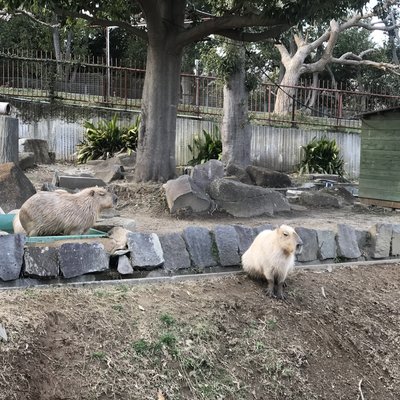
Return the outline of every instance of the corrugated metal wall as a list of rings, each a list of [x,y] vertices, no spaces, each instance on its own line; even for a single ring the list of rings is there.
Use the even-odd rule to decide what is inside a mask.
[[[330,139],[336,139],[345,162],[345,167],[347,174],[350,178],[358,178],[360,168],[360,135],[356,133],[347,133],[305,130],[290,128],[279,128],[268,126],[252,125],[253,130],[251,155],[252,153],[253,164],[284,172],[293,172],[300,161],[301,153],[301,146],[305,145],[315,137],[325,136]],[[41,119],[36,122],[28,122],[20,121],[20,137],[26,137],[44,139],[48,141],[50,149],[54,151],[58,160],[73,160],[77,145],[82,139],[84,130],[83,125],[84,119],[69,122],[60,118],[47,116],[45,119]],[[185,165],[193,157],[188,148],[188,144],[192,144],[194,136],[201,133],[203,129],[209,132],[218,123],[208,120],[185,117],[178,117],[177,124],[176,157],[177,165]],[[137,113],[122,112],[119,116],[120,124],[127,125],[135,120]],[[107,116],[106,112],[99,117],[90,118],[94,122]],[[114,111],[108,116],[111,117]]]

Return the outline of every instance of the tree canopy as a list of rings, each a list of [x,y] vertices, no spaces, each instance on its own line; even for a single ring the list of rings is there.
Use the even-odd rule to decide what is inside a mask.
[[[1,0],[0,5],[5,12],[33,12],[37,11],[54,13],[61,18],[81,18],[99,26],[117,26],[124,29],[130,34],[140,37],[147,41],[147,61],[142,103],[142,113],[137,160],[136,177],[137,181],[164,181],[175,176],[175,138],[177,107],[180,89],[180,78],[183,50],[186,46],[213,34],[244,42],[261,40],[278,37],[281,33],[303,20],[312,20],[316,18],[329,19],[346,13],[349,8],[360,10],[366,4],[367,0],[224,0],[195,0],[191,2],[183,0],[138,0],[134,1],[122,0],[78,0],[58,0],[51,2],[43,0]]]

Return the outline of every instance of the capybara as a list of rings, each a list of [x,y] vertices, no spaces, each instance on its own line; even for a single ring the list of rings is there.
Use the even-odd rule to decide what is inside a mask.
[[[19,217],[19,212],[20,211],[16,212],[13,221],[13,233],[16,234],[26,234],[26,233],[20,222]]]
[[[259,277],[267,279],[268,283],[268,287],[267,292],[269,296],[284,299],[283,286],[289,271],[294,267],[295,255],[301,253],[303,243],[301,239],[292,227],[286,225],[282,225],[274,230],[265,230],[259,233],[252,243],[248,250],[242,255],[242,265],[245,272],[254,277]]]
[[[105,189],[100,187],[93,187],[84,189],[77,193],[72,194],[65,191],[59,190],[53,192],[41,191],[29,198],[21,207],[19,213],[19,219],[28,236],[70,235],[79,235],[84,233],[93,226],[98,217],[99,212],[104,209],[112,207],[116,202],[116,196]]]

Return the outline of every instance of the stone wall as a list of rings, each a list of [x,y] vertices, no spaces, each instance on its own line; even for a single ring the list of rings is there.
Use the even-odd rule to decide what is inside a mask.
[[[98,238],[88,241],[76,240],[47,243],[27,243],[25,236],[20,234],[0,236],[0,247],[2,255],[0,259],[0,286],[7,287],[54,282],[67,282],[75,280],[96,280],[100,276],[107,280],[126,277],[171,275],[185,273],[201,273],[214,268],[220,270],[231,267],[240,267],[240,257],[247,249],[255,237],[261,230],[275,228],[271,225],[264,225],[253,228],[242,225],[220,225],[211,230],[203,227],[191,226],[180,232],[159,235],[151,233],[128,232],[127,237],[127,245],[125,249],[119,250],[112,255],[106,250],[106,246]],[[295,229],[304,243],[303,251],[297,258],[296,266],[337,262],[374,260],[395,258],[400,256],[400,225],[388,224],[377,224],[366,230],[358,230],[346,224],[339,224],[334,230],[322,230],[299,227]]]

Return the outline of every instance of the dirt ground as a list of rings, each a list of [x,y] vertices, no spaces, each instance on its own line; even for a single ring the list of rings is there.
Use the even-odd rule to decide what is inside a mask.
[[[0,291],[0,323],[7,331],[8,341],[0,341],[0,399],[37,400],[102,399],[135,400],[196,399],[263,400],[339,400],[387,400],[400,399],[400,264],[338,268],[330,272],[295,271],[288,279],[287,298],[285,302],[265,297],[265,286],[242,275],[185,282],[130,286],[126,285],[79,288],[30,289],[14,291]]]
[[[115,212],[122,217],[131,218],[136,221],[137,230],[141,232],[152,232],[156,233],[177,232],[191,225],[203,226],[211,228],[219,224],[240,224],[248,226],[256,226],[268,223],[276,225],[285,223],[295,227],[300,226],[311,228],[324,228],[334,230],[337,224],[341,223],[348,224],[356,228],[367,229],[377,223],[400,223],[400,211],[378,208],[367,208],[355,206],[349,206],[339,209],[315,209],[304,208],[271,217],[267,216],[248,218],[237,218],[217,212],[200,216],[189,215],[181,216],[172,216],[169,212],[161,185],[155,184],[142,184],[120,182],[112,185],[119,199]],[[87,165],[59,164],[45,165],[26,171],[26,174],[38,191],[45,182],[51,182],[55,171],[66,174],[93,173],[93,169]]]
[[[331,272],[297,270],[288,278],[287,301],[279,301],[265,296],[265,283],[254,281],[242,274],[221,278],[212,278],[176,283],[129,285],[123,282],[116,286],[36,288],[13,291],[0,291],[0,324],[7,332],[7,341],[0,341],[0,400],[69,400],[74,399],[169,400],[281,400],[387,400],[400,399],[400,263],[383,265],[336,268]],[[221,215],[178,218],[169,216],[159,185],[132,185],[120,190],[119,214],[136,219],[138,230],[155,232],[178,231],[189,225],[212,226],[216,224],[237,223],[248,225],[285,222],[294,226],[315,227],[331,227],[340,222],[366,229],[377,222],[399,222],[400,215],[395,211],[373,210],[357,211],[351,207],[339,210],[302,210],[289,215],[243,220]],[[48,166],[26,172],[37,188],[51,179],[55,166]]]

